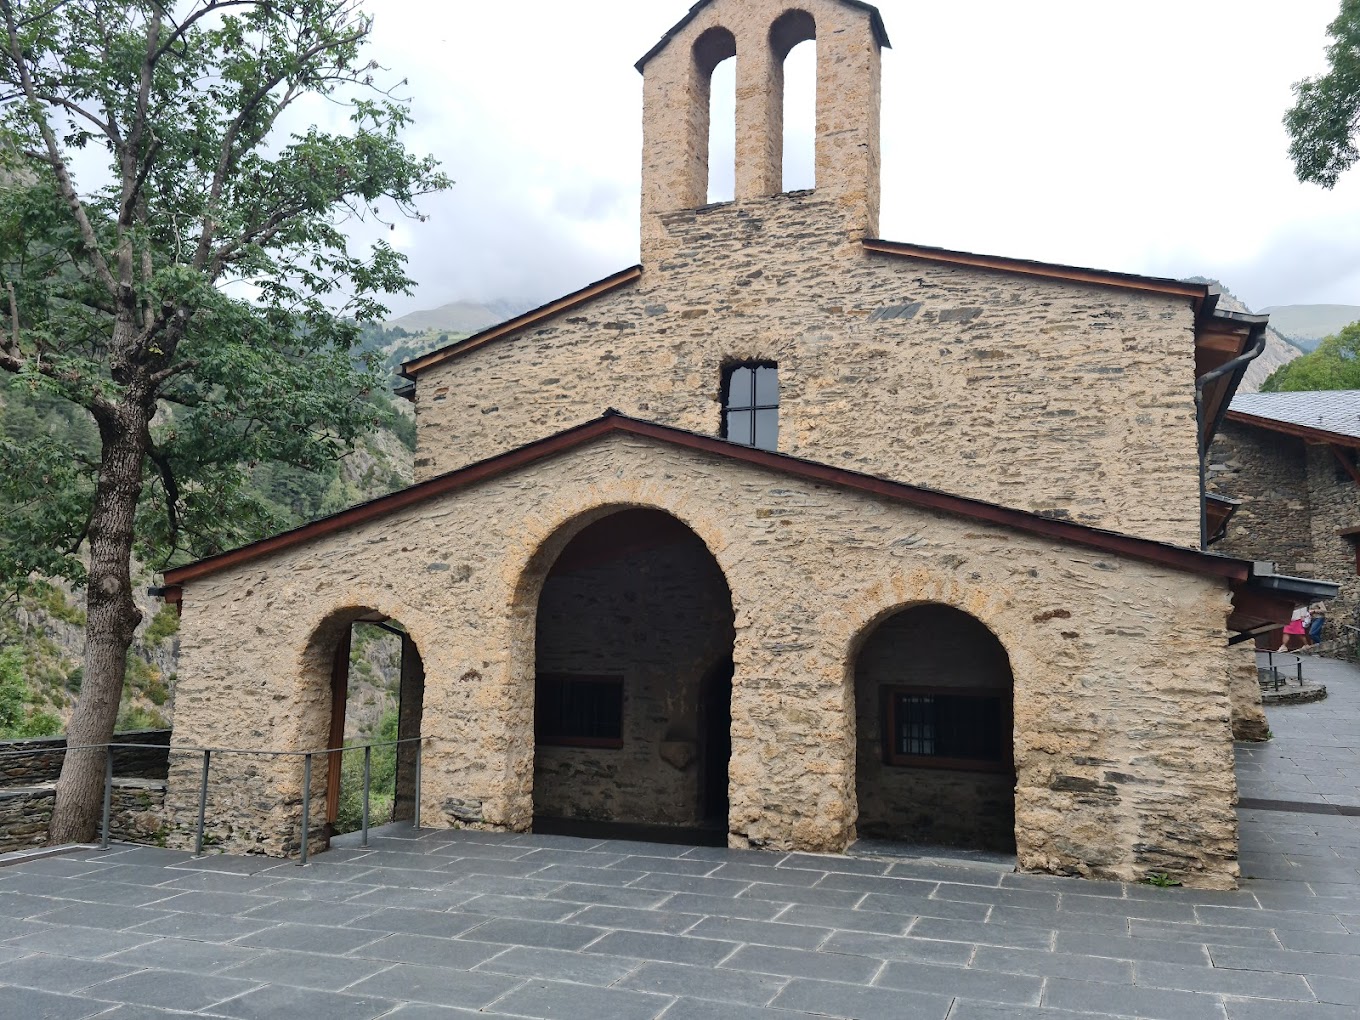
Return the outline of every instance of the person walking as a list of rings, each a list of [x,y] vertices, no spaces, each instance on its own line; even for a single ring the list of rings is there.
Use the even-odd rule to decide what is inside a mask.
[[[1326,610],[1323,604],[1319,603],[1310,608],[1310,619],[1307,630],[1307,635],[1311,644],[1316,645],[1322,643],[1322,635],[1326,620]]]
[[[1309,609],[1305,607],[1294,611],[1289,622],[1284,628],[1284,641],[1278,650],[1279,652],[1294,651],[1307,646],[1309,642],[1307,630],[1310,619]]]

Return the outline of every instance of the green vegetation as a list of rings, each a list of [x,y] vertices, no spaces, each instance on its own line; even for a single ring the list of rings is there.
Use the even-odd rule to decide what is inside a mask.
[[[28,684],[25,680],[23,656],[18,649],[10,648],[0,652],[0,739],[20,739],[50,736],[60,732],[61,726],[60,720],[52,714],[38,710],[33,706]]]
[[[1326,73],[1294,84],[1296,103],[1283,120],[1291,139],[1289,152],[1299,181],[1316,183],[1327,188],[1334,187],[1340,176],[1360,159],[1360,151],[1355,144],[1355,133],[1360,121],[1360,0],[1342,0],[1339,14],[1327,30],[1333,42],[1327,52],[1329,66]]]
[[[383,716],[372,732],[362,739],[346,741],[346,748],[355,748],[344,753],[341,771],[341,793],[336,832],[340,834],[356,831],[362,827],[364,745],[370,743],[385,743],[398,740],[398,711],[394,708]],[[372,752],[370,778],[370,825],[383,824],[391,819],[395,795],[396,746],[376,747]]]
[[[180,617],[177,608],[168,604],[160,608],[145,631],[144,640],[148,643],[153,645],[162,643],[178,633],[180,625]]]
[[[1267,392],[1342,390],[1360,390],[1360,321],[1348,326],[1335,335],[1324,339],[1315,350],[1296,359],[1274,372],[1261,388]]]

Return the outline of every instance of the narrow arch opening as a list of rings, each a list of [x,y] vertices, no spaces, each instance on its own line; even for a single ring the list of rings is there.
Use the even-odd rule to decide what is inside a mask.
[[[941,604],[924,604],[899,611],[879,623],[868,635],[854,661],[857,739],[858,832],[861,838],[1011,853],[1015,851],[1015,772],[1013,756],[1013,676],[1008,653],[989,628],[971,615]]]
[[[354,609],[338,613],[321,626],[312,640],[309,657],[314,671],[325,676],[329,683],[328,716],[324,740],[311,741],[307,746],[332,749],[324,761],[313,764],[313,776],[324,780],[324,824],[319,828],[327,840],[359,830],[363,819],[365,763],[368,759],[369,821],[371,827],[414,819],[418,752],[414,742],[421,734],[425,679],[423,661],[415,642],[402,624],[374,610]]]
[[[535,741],[533,794],[534,831],[726,844],[734,613],[725,576],[702,540],[677,519],[657,510],[626,508],[587,526],[564,548],[544,580],[535,623]]]
[[[782,89],[782,137],[778,142],[782,152],[782,188],[785,192],[815,188],[818,87],[816,25],[814,17],[806,11],[792,10],[781,16],[772,26],[770,40],[774,57],[781,70],[778,76]]]
[[[723,28],[713,28],[704,33],[696,42],[694,51],[698,74],[702,87],[698,98],[702,117],[707,119],[700,132],[706,151],[702,166],[708,203],[733,201],[735,194],[736,130],[736,45],[734,34]]]

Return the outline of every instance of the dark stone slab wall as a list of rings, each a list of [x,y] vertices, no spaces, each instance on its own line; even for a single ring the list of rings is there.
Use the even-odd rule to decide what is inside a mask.
[[[1241,502],[1225,538],[1213,548],[1226,555],[1275,562],[1283,573],[1301,576],[1314,576],[1313,530],[1309,493],[1309,456],[1303,440],[1224,421],[1212,449],[1207,481],[1209,491]]]
[[[26,787],[55,781],[58,777],[67,744],[64,737],[0,742],[0,790],[18,787]],[[171,730],[133,732],[115,735],[113,743],[129,745],[155,745],[151,747],[125,747],[114,750],[114,776],[121,778],[166,779],[167,773]]]

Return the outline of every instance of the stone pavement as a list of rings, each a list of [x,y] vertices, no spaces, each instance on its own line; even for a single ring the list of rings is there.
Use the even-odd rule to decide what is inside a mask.
[[[1235,893],[1211,893],[1019,875],[992,861],[955,857],[837,858],[536,836],[385,829],[368,851],[346,847],[316,858],[312,866],[128,847],[77,853],[0,869],[0,1016],[8,1020],[125,1020],[174,1016],[427,1020],[480,1016],[575,1020],[785,1020],[814,1016],[882,1020],[1064,1020],[1117,1016],[1169,1020],[1356,1020],[1360,1006],[1360,818],[1252,809],[1243,812],[1245,888]],[[1319,662],[1334,696],[1320,705],[1276,709],[1271,716],[1277,743],[1243,751],[1244,783],[1261,799],[1340,803],[1360,769],[1352,742],[1360,740],[1360,671]]]

